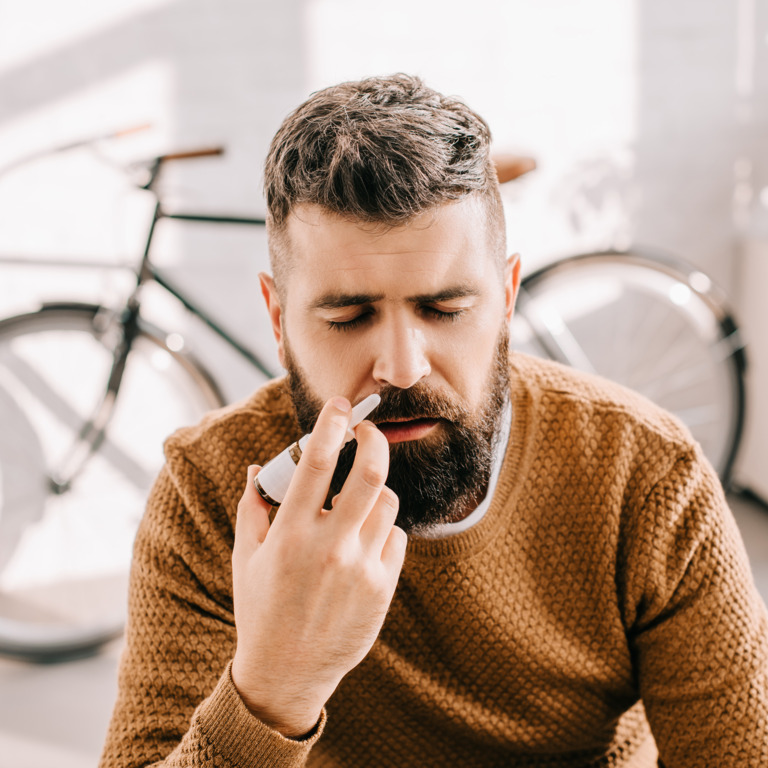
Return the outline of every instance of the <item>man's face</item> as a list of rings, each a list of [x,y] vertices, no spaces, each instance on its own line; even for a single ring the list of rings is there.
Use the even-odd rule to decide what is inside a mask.
[[[490,449],[507,388],[507,323],[511,316],[519,277],[518,260],[511,257],[503,271],[491,251],[484,210],[476,199],[467,198],[457,203],[443,205],[397,228],[386,229],[343,219],[317,206],[303,205],[290,215],[285,236],[291,264],[281,302],[270,277],[262,275],[262,287],[269,308],[282,365],[288,369],[301,429],[310,430],[322,404],[333,395],[344,395],[354,404],[373,392],[382,394],[382,403],[370,417],[386,435],[392,448],[389,484],[401,498],[401,523],[407,530],[461,516],[485,490],[490,469]],[[352,459],[342,456],[338,482],[342,481]]]

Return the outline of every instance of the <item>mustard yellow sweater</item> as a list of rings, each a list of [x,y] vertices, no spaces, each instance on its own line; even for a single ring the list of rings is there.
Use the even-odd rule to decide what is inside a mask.
[[[498,485],[489,510],[475,527],[446,539],[411,539],[395,597],[377,643],[363,663],[346,677],[328,703],[317,733],[305,741],[287,740],[249,714],[233,686],[228,668],[235,646],[230,562],[236,509],[250,463],[263,463],[299,436],[285,383],[273,381],[244,403],[210,414],[199,426],[180,431],[166,443],[167,462],[152,493],[136,542],[126,649],[120,665],[119,694],[101,762],[103,768],[155,765],[218,768],[257,766],[450,766],[485,767],[656,766],[657,755],[666,768],[768,766],[768,627],[764,605],[755,591],[742,543],[714,474],[679,423],[646,401],[611,384],[517,354],[512,359],[512,430]]]

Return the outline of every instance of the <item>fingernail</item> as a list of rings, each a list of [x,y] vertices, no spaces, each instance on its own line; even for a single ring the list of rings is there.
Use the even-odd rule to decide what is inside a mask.
[[[345,414],[351,410],[351,406],[349,402],[344,398],[340,397],[335,397],[331,399],[331,404],[336,408]]]

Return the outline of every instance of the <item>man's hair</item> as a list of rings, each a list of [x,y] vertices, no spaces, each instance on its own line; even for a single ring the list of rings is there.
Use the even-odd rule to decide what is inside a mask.
[[[284,232],[285,224],[295,205],[315,204],[332,213],[364,223],[380,224],[386,227],[399,226],[434,207],[475,194],[484,202],[490,245],[499,260],[505,257],[505,228],[497,178],[490,156],[490,131],[485,121],[458,99],[442,95],[426,86],[418,77],[399,74],[344,83],[316,92],[286,118],[272,141],[265,165],[265,189],[272,270],[279,287],[288,269]]]

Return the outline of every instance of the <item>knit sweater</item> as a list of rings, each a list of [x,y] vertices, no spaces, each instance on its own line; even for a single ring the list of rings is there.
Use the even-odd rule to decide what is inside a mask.
[[[136,540],[126,644],[119,669],[119,692],[101,762],[102,768],[145,766],[220,768],[255,766],[436,766],[534,766],[541,768],[656,765],[657,756],[666,768],[768,766],[768,626],[765,608],[754,587],[742,542],[713,471],[681,423],[644,399],[613,384],[552,364],[514,353],[511,378],[512,430],[500,476],[488,511],[475,527],[442,540],[411,537],[395,596],[378,639],[364,661],[344,678],[327,704],[317,730],[303,741],[285,738],[249,714],[231,680],[230,664],[236,644],[231,576],[235,515],[249,463],[264,463],[300,436],[285,382],[272,381],[245,402],[207,415],[200,425],[177,432],[166,444],[167,462],[154,487]]]

